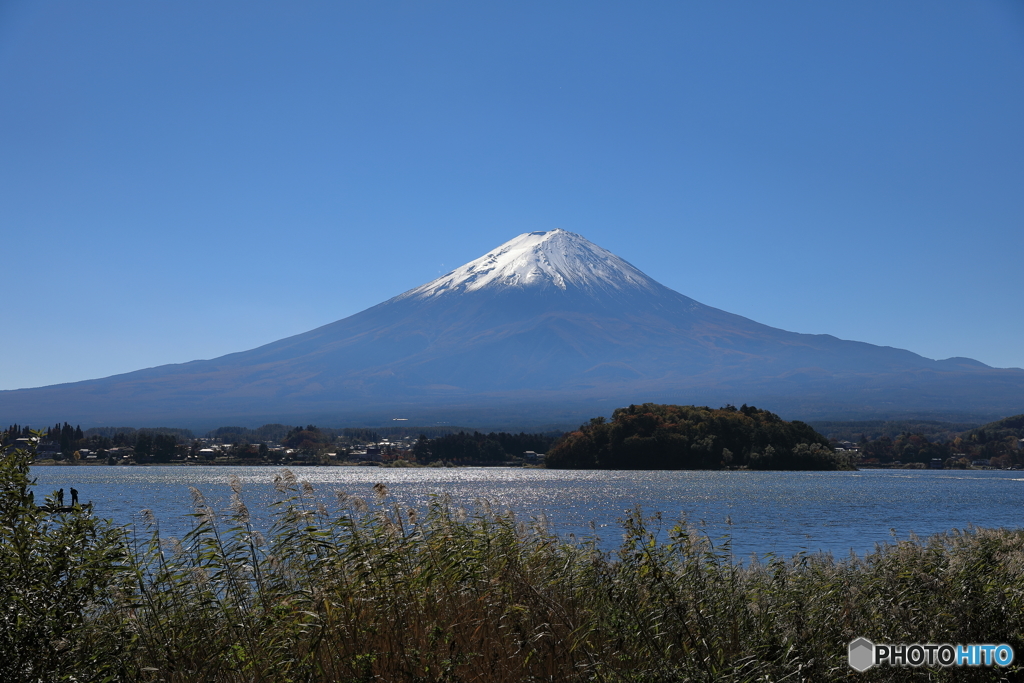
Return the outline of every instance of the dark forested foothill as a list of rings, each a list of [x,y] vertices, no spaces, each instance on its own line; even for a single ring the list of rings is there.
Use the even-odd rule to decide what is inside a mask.
[[[669,405],[645,403],[615,410],[610,423],[600,416],[568,434],[547,452],[546,466],[552,468],[604,469],[717,469],[744,467],[753,469],[810,470],[851,469],[844,457],[836,455],[825,438],[803,422],[786,422],[771,412],[744,405],[738,409],[730,405],[715,410],[707,407]]]

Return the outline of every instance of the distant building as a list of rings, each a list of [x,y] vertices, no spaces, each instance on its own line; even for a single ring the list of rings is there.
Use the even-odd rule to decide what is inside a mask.
[[[382,460],[381,451],[379,448],[371,448],[373,447],[362,450],[353,450],[348,457],[349,460],[353,462],[378,462]]]

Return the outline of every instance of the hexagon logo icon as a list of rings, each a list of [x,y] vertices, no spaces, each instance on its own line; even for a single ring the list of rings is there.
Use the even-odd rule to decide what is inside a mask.
[[[865,638],[861,637],[850,642],[848,650],[848,660],[850,667],[859,672],[862,672],[874,665],[874,647],[873,643]]]

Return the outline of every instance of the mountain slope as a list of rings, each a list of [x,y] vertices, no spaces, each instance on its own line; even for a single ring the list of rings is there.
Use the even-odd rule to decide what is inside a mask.
[[[1024,410],[1024,371],[995,369],[968,359],[929,360],[909,351],[777,329],[704,305],[659,284],[628,263],[576,234],[560,231],[523,234],[479,258],[431,282],[335,323],[251,350],[204,361],[158,367],[87,382],[0,393],[0,416],[10,421],[44,423],[67,419],[90,423],[161,420],[168,422],[311,418],[317,414],[333,421],[387,419],[397,411],[429,419],[505,419],[527,423],[556,413],[577,416],[646,400],[685,403],[754,403],[796,416],[871,415],[912,411],[1001,415]]]

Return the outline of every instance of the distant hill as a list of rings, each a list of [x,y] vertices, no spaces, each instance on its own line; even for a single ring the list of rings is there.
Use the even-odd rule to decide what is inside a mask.
[[[1024,411],[1024,370],[992,368],[971,359],[931,360],[905,350],[777,329],[703,304],[659,284],[632,265],[578,235],[558,230],[523,235],[431,282],[337,322],[248,351],[76,383],[0,392],[0,421],[41,424],[62,420],[92,425],[177,424],[199,432],[230,423],[250,428],[266,423],[387,424],[397,416],[420,425],[463,424],[515,429],[573,423],[636,401],[710,405],[757,403],[785,416],[806,419],[890,419],[897,416],[981,415],[983,420]]]
[[[982,425],[968,431],[962,435],[962,439],[978,441],[980,436],[984,435],[984,439],[993,440],[1003,440],[1011,436],[1020,439],[1024,438],[1024,414],[1009,417]]]
[[[844,458],[835,456],[827,440],[803,422],[782,420],[772,412],[747,406],[712,409],[707,407],[648,404],[616,409],[610,422],[596,418],[567,435],[548,451],[545,463],[548,468],[577,469],[656,470],[661,469],[721,469],[731,467],[785,470],[830,470],[851,468]]]
[[[950,422],[930,420],[918,420],[906,419],[902,420],[838,421],[818,421],[812,420],[808,422],[815,430],[831,439],[858,442],[862,436],[870,440],[886,437],[892,438],[905,433],[922,435],[933,441],[939,440],[948,441],[966,431],[980,426],[980,422]]]

